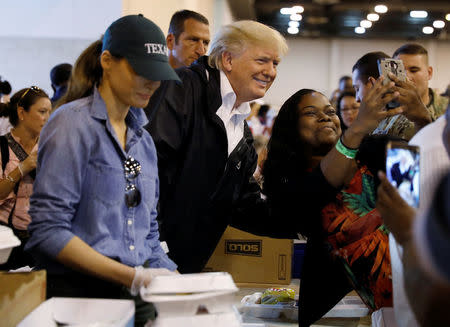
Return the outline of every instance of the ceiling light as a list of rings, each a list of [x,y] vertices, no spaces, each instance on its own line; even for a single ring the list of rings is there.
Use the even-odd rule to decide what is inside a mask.
[[[286,15],[290,15],[294,13],[296,13],[291,9],[293,8],[281,8],[280,11],[281,14]]]
[[[429,26],[425,26],[424,28],[423,26],[423,33],[426,34],[432,34],[434,31],[433,27]]]
[[[449,12],[446,16],[446,20],[449,21],[450,21],[450,14]]]
[[[367,15],[367,20],[374,22],[374,21],[378,21],[379,19],[379,15],[375,13],[371,13]]]
[[[375,6],[374,10],[376,11],[374,12],[381,13],[386,13],[388,10],[387,6],[383,5],[378,5],[376,6]]]
[[[355,33],[360,34],[364,34],[366,30],[365,29],[364,27],[358,26],[359,27],[355,27]]]
[[[293,27],[298,28],[300,25],[301,24],[297,21],[290,21],[289,23],[289,27]]]
[[[435,20],[433,23],[434,28],[438,28],[440,29],[445,27],[445,22],[441,20]]]
[[[297,34],[299,33],[299,29],[296,27],[289,27],[287,30],[289,34]]]
[[[302,6],[293,6],[292,9],[294,12],[295,13],[303,13],[304,11],[304,7]]]
[[[360,26],[364,28],[370,28],[372,26],[372,22],[368,20],[363,20],[360,22]]]
[[[293,21],[301,21],[303,17],[301,16],[303,15],[297,14],[293,14],[290,16],[290,20]]]
[[[413,10],[415,11],[410,11],[410,16],[413,18],[426,18],[428,15],[429,14],[425,11],[419,10]]]

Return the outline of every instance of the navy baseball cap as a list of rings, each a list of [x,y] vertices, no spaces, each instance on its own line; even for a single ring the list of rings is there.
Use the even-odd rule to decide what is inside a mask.
[[[137,74],[147,79],[155,81],[168,80],[179,80],[178,76],[168,62],[168,49],[166,45],[166,41],[163,33],[159,27],[141,14],[137,15],[129,15],[122,17],[111,24],[106,31],[103,38],[103,42],[102,51],[109,50],[112,55],[120,56],[126,59]]]

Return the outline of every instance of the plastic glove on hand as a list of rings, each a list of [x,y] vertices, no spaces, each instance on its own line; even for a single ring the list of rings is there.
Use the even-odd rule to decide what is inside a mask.
[[[138,295],[140,290],[142,286],[148,286],[151,282],[156,276],[167,275],[174,275],[177,273],[164,268],[143,268],[142,266],[138,266],[134,268],[136,271],[133,279],[132,284],[130,291],[131,295],[135,296]]]

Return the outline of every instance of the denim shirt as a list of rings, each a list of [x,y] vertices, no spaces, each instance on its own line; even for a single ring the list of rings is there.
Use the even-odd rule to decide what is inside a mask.
[[[36,179],[34,183],[34,192],[31,198],[29,212],[32,218],[29,228],[31,235],[26,248],[36,256],[41,268],[45,268],[51,273],[64,272],[65,268],[54,260],[57,255],[75,235],[100,253],[129,266],[143,265],[147,260],[150,267],[162,267],[173,270],[177,267],[168,257],[160,246],[156,208],[159,195],[159,185],[156,150],[152,138],[143,127],[147,122],[143,109],[131,107],[126,118],[127,129],[126,150],[121,147],[107,114],[106,105],[96,88],[93,95],[69,103],[59,108],[52,116],[41,132],[39,147]],[[125,203],[125,190],[126,184],[123,163],[127,156],[135,158],[142,166],[141,172],[133,182],[140,191],[142,198],[138,206],[129,209]]]

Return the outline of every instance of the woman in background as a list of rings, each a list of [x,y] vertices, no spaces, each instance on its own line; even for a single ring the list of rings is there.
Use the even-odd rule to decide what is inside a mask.
[[[354,91],[345,91],[338,97],[337,104],[337,114],[340,119],[341,123],[341,127],[344,132],[348,128],[349,128],[358,115],[360,104],[356,100],[356,96]]]
[[[47,93],[35,86],[21,90],[14,94],[8,103],[0,103],[0,115],[7,117],[13,127],[10,132],[5,135],[0,136],[1,160],[0,201],[0,223],[11,227],[14,233],[21,241],[21,245],[13,249],[8,261],[0,269],[5,270],[14,269],[29,265],[34,267],[34,261],[28,253],[24,253],[23,249],[29,237],[27,229],[31,219],[28,212],[30,197],[33,190],[39,137],[41,130],[47,121],[51,111],[51,104]]]

